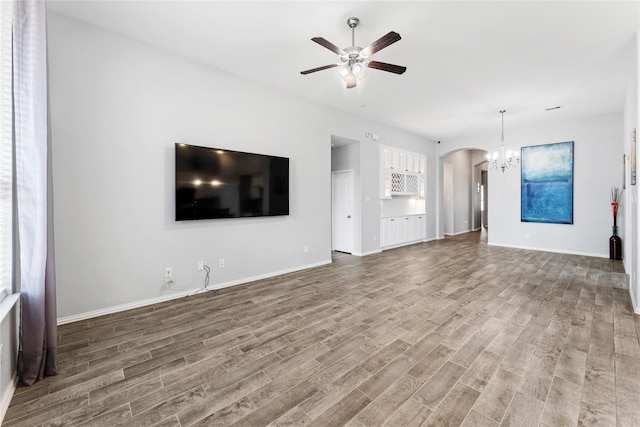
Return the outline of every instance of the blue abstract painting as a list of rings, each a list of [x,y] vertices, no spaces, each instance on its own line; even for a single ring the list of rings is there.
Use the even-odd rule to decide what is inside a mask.
[[[522,147],[521,166],[521,222],[527,222],[573,224],[573,141],[526,147]]]

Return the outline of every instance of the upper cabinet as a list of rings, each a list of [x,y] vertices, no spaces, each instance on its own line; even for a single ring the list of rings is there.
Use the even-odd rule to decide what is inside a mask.
[[[412,196],[421,198],[425,198],[426,194],[425,190],[426,186],[426,156],[381,145],[380,162],[381,169],[380,174],[381,180],[380,197],[387,199],[397,196]]]

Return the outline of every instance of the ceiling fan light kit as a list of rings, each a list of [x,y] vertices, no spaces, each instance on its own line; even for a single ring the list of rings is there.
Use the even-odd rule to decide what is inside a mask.
[[[402,74],[406,71],[406,67],[370,60],[369,57],[380,50],[400,40],[401,36],[397,33],[392,31],[374,42],[370,45],[364,48],[355,45],[355,29],[358,25],[360,21],[357,17],[352,17],[347,20],[348,25],[352,31],[352,45],[343,49],[341,49],[332,43],[321,37],[314,37],[311,40],[330,50],[339,56],[340,62],[302,71],[301,74],[304,75],[323,70],[336,67],[340,67],[340,75],[346,83],[346,88],[352,88],[356,87],[357,81],[361,81],[366,75],[366,68],[376,69],[397,74]]]

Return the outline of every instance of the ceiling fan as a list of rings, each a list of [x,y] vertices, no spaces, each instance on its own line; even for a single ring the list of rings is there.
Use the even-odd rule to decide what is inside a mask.
[[[336,67],[340,67],[340,74],[346,82],[346,88],[352,88],[356,86],[356,81],[364,76],[364,67],[390,72],[397,74],[402,74],[406,71],[406,67],[402,66],[370,60],[369,57],[382,49],[400,40],[401,36],[397,33],[392,31],[377,40],[370,45],[364,48],[355,46],[355,29],[358,25],[360,21],[357,17],[352,17],[347,20],[348,25],[352,31],[352,45],[343,49],[341,49],[332,43],[321,37],[314,37],[311,40],[339,55],[340,62],[302,71],[301,74],[305,75],[319,71]]]

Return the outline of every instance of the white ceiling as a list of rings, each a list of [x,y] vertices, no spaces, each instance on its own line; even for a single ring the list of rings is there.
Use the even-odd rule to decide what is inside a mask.
[[[436,140],[447,140],[464,134],[500,128],[499,110],[506,109],[504,125],[581,117],[622,110],[627,82],[634,64],[634,36],[640,25],[638,1],[381,1],[377,2],[287,1],[70,1],[48,0],[48,9],[131,37],[140,41],[293,94]],[[351,31],[345,22],[351,15],[361,19],[355,35],[357,45],[364,47],[390,31],[397,31],[403,39],[375,54],[372,59],[407,66],[407,73],[400,75],[369,69],[366,80],[355,89],[346,89],[335,68],[303,76],[299,71],[336,62],[337,58],[332,52],[311,41],[311,37],[320,36],[343,48],[351,45]],[[553,106],[562,106],[560,110],[544,111]]]

